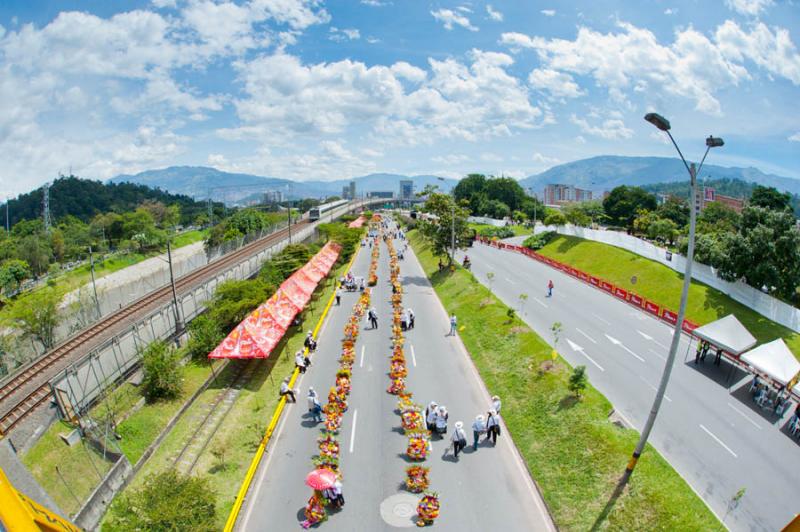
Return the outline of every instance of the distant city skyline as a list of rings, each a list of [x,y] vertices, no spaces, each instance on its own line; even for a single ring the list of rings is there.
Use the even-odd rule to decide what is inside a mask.
[[[365,0],[335,3],[318,0],[134,0],[115,2],[6,0],[0,6],[0,199],[36,188],[64,172],[94,179],[176,165],[205,165],[228,171],[305,180],[335,180],[377,172],[441,175],[456,178],[474,172],[523,178],[558,164],[599,155],[674,156],[671,145],[641,117],[656,110],[671,120],[674,133],[689,158],[700,157],[707,134],[723,136],[727,145],[714,153],[713,164],[757,168],[768,173],[800,178],[800,129],[794,116],[800,92],[799,11],[794,3],[763,0],[616,2],[612,5],[574,1],[520,3],[509,0],[432,3]]]

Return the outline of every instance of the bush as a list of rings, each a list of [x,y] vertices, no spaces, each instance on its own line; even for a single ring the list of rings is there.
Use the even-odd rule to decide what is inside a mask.
[[[574,368],[572,374],[570,375],[568,387],[574,393],[576,397],[580,398],[587,385],[586,367],[583,365],[579,365]]]
[[[500,239],[509,238],[514,236],[514,231],[510,228],[505,226],[503,227],[494,227],[491,226],[487,227],[483,227],[478,230],[478,234],[483,237],[487,238],[491,238],[495,237]]]
[[[143,371],[144,375],[142,383],[143,393],[147,402],[152,402],[162,399],[172,399],[179,396],[182,390],[183,374],[183,369],[180,363],[180,355],[163,341],[157,341],[150,344],[146,349],[143,355]]]
[[[167,470],[158,474],[149,476],[146,480],[143,487],[129,495],[123,494],[116,505],[116,510],[103,528],[112,531],[146,530],[159,531],[216,531],[216,496],[205,479],[182,475],[173,470]]]
[[[545,232],[530,236],[523,241],[522,245],[528,249],[537,250],[542,248],[557,236],[557,234],[554,230]]]
[[[567,222],[566,216],[562,212],[553,210],[553,211],[548,213],[543,222],[546,225],[565,225]]]
[[[209,309],[209,316],[224,331],[229,331],[246,317],[249,313],[267,300],[276,290],[278,283],[270,283],[260,277],[253,280],[233,280],[222,283],[217,287]],[[260,275],[264,275],[263,269]],[[282,278],[277,282],[283,282]],[[264,266],[270,265],[271,261]]]
[[[207,355],[223,340],[225,336],[218,323],[207,314],[202,314],[190,322],[188,326],[189,334],[189,339],[187,345],[187,349],[194,360],[207,360]]]

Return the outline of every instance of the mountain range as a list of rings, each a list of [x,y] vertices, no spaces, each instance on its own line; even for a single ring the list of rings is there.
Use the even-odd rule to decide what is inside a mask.
[[[342,188],[352,180],[344,179],[332,181],[293,181],[287,179],[225,172],[207,167],[176,166],[157,170],[150,170],[134,175],[120,175],[111,179],[112,183],[131,182],[201,199],[207,198],[210,192],[215,201],[238,202],[270,190],[281,190],[288,199],[342,195]],[[557,183],[598,191],[610,190],[619,185],[634,185],[639,186],[687,180],[687,171],[680,159],[655,157],[598,156],[555,166],[543,172],[520,180],[522,187],[540,193],[546,184]],[[800,195],[800,179],[767,174],[755,168],[726,167],[705,164],[698,179],[735,179],[772,187]],[[398,193],[400,180],[413,180],[416,192],[428,185],[436,185],[447,192],[459,181],[432,175],[407,176],[398,174],[376,173],[354,178],[357,194],[380,191],[392,191]]]

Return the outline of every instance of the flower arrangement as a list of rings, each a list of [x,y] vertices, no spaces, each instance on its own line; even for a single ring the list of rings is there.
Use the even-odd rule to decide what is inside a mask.
[[[321,469],[327,469],[337,474],[338,478],[342,479],[341,473],[339,470],[339,460],[337,457],[317,456],[312,458],[312,462],[315,468]]]
[[[399,394],[398,395],[398,402],[397,407],[399,412],[402,412],[413,405],[412,396],[414,395],[410,392],[404,392]]]
[[[318,438],[318,442],[320,457],[329,459],[332,458],[338,458],[340,449],[339,442],[333,434],[329,433]]]
[[[420,500],[418,504],[417,511],[418,519],[416,524],[420,527],[430,525],[439,517],[440,509],[440,501],[437,493],[433,492],[426,492]]]
[[[327,518],[327,513],[324,506],[324,500],[325,500],[320,491],[315,490],[308,502],[304,512],[306,520],[301,523],[301,525],[304,529],[308,529],[309,527],[326,520]]]
[[[332,433],[338,433],[342,420],[342,413],[334,409],[329,410],[331,411],[326,411],[326,417],[324,423],[326,430]]]
[[[408,434],[408,445],[406,455],[413,460],[425,460],[428,452],[428,436],[426,432],[419,431],[421,432],[413,432]]]
[[[397,395],[405,391],[405,379],[400,377],[396,378],[393,378],[387,391],[389,394]]]
[[[419,409],[407,409],[401,413],[401,425],[406,432],[410,432],[422,430],[425,426],[423,416]]]
[[[429,485],[429,480],[428,475],[431,468],[418,465],[413,465],[406,468],[407,477],[405,483],[408,490],[414,493],[420,493],[426,490]]]

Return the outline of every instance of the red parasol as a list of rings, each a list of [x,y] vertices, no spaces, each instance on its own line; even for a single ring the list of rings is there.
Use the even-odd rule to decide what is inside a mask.
[[[316,490],[322,490],[330,488],[333,486],[336,480],[336,475],[333,471],[326,469],[316,469],[308,474],[305,481],[308,486]]]

